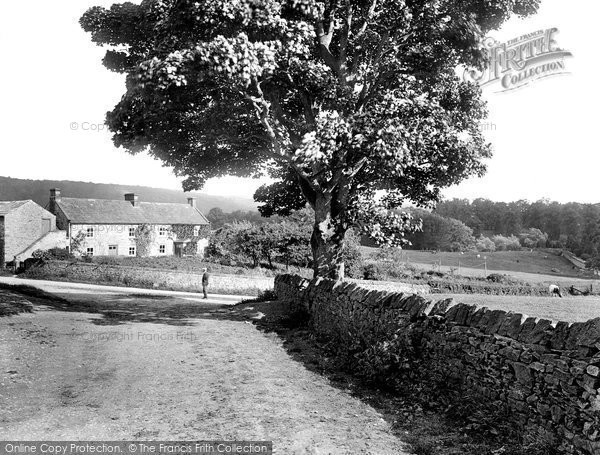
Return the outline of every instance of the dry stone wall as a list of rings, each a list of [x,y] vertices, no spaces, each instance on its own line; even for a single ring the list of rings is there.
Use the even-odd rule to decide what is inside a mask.
[[[56,279],[77,282],[98,283],[114,285],[196,292],[202,292],[202,273],[193,273],[184,271],[122,266],[55,260],[57,261],[47,261],[32,267],[26,272],[26,277],[42,279]],[[266,290],[273,288],[273,278],[265,277],[254,277],[235,275],[223,275],[210,273],[208,293],[223,294],[236,294],[254,296]]]
[[[312,327],[316,332],[331,339],[340,357],[359,374],[379,380],[397,387],[445,398],[450,405],[470,400],[480,412],[495,413],[507,421],[520,437],[530,441],[543,441],[565,453],[600,454],[600,318],[581,323],[554,322],[499,310],[491,310],[445,300],[433,302],[418,295],[364,289],[354,283],[317,279],[311,281],[292,275],[281,275],[275,278],[275,290],[279,298],[293,302],[296,306],[310,314]]]

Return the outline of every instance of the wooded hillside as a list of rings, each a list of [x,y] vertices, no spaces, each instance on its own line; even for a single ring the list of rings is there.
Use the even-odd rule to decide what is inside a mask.
[[[481,234],[489,236],[497,234],[505,236],[518,235],[527,229],[538,229],[547,235],[547,246],[557,248],[566,248],[579,256],[586,258],[597,256],[600,252],[600,204],[587,204],[572,202],[563,204],[547,200],[542,200],[534,202],[520,201],[505,203],[480,198],[471,202],[465,199],[455,199],[439,203],[434,213],[459,220],[471,228],[477,237]]]

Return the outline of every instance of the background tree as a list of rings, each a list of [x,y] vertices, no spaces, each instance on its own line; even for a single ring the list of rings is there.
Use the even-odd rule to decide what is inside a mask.
[[[215,207],[210,209],[206,216],[209,222],[212,229],[217,229],[221,227],[225,224],[227,219],[227,215],[220,207]]]
[[[491,238],[495,246],[495,251],[517,251],[521,249],[521,244],[518,237],[512,235],[507,237],[500,235],[496,235]]]
[[[532,248],[545,247],[548,239],[548,235],[540,230],[536,228],[530,228],[523,231],[519,234],[519,239],[522,245],[527,248]]]
[[[496,250],[496,246],[494,242],[490,238],[483,236],[479,236],[476,240],[475,247],[477,251],[484,252],[493,252]]]
[[[279,256],[288,270],[290,265],[294,265],[307,268],[311,265],[312,255],[310,248],[310,239],[312,231],[312,226],[311,219],[314,219],[314,215],[305,209],[294,214],[280,224],[282,232],[281,237],[281,242],[279,245]]]
[[[460,221],[452,218],[442,216],[436,213],[431,213],[424,210],[411,210],[415,218],[421,219],[421,229],[413,234],[408,234],[407,239],[413,244],[409,248],[421,250],[462,251],[466,251],[473,247],[475,240],[473,236],[473,230]]]
[[[185,177],[184,190],[199,189],[208,178],[226,175],[259,176],[266,170],[279,181],[258,191],[255,198],[263,203],[262,214],[286,214],[309,203],[315,214],[311,242],[315,275],[338,279],[344,276],[343,248],[346,232],[354,225],[382,244],[401,245],[412,225],[410,215],[391,211],[408,201],[424,206],[439,198],[440,189],[485,171],[481,160],[491,155],[478,126],[486,114],[478,86],[461,81],[456,74],[457,65],[481,69],[487,55],[480,44],[486,32],[499,27],[513,12],[523,16],[537,11],[538,0],[259,0],[142,0],[141,4],[115,4],[109,9],[94,7],[86,12],[80,22],[96,43],[109,46],[104,62],[109,69],[127,74],[127,92],[106,119],[116,144],[133,153],[146,150]],[[388,191],[382,199],[377,196],[381,189]]]

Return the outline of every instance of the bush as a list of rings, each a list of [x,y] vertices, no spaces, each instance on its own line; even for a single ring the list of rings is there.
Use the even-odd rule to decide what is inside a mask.
[[[376,263],[368,263],[362,267],[362,278],[366,280],[383,281],[397,279],[409,280],[415,278],[415,271],[414,267],[399,263]]]
[[[37,250],[32,253],[32,258],[36,259],[49,260],[66,260],[73,259],[74,255],[66,248],[53,248],[46,250]]]
[[[480,236],[476,241],[475,248],[476,246],[477,251],[484,252],[494,252],[496,248],[496,246],[494,242],[489,238],[488,237]]]
[[[440,278],[442,278],[446,276],[447,275],[443,272],[431,270],[427,271],[426,274],[430,276],[434,276]]]
[[[501,283],[504,281],[504,275],[496,273],[492,273],[486,277],[487,280],[492,282]]]
[[[522,245],[527,248],[546,247],[548,240],[548,235],[544,233],[540,230],[535,228],[530,228],[523,231],[519,234],[519,239]]]
[[[486,277],[486,280],[494,283],[498,283],[512,285],[525,285],[526,282],[518,279],[509,275],[496,273],[492,273]]]
[[[366,280],[373,280],[378,281],[384,279],[380,272],[379,268],[377,264],[370,263],[370,264],[365,265],[363,268],[363,279]]]
[[[497,251],[517,251],[521,249],[521,245],[518,238],[516,236],[512,235],[508,237],[505,237],[501,235],[495,235],[492,239],[493,242]]]

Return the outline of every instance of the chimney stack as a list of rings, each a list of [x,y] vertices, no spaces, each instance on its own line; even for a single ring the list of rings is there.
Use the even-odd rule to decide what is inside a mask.
[[[53,200],[57,202],[60,202],[61,198],[61,190],[58,188],[54,188],[50,190],[50,198],[51,202]]]
[[[139,205],[138,199],[138,195],[137,195],[134,193],[128,193],[124,195],[125,201],[127,201],[129,202],[135,207]]]
[[[56,203],[61,201],[61,190],[58,188],[52,188],[54,189],[50,189],[50,193],[49,204],[48,208],[50,212],[56,215],[57,214],[57,210]]]
[[[194,197],[188,197],[187,200],[189,205],[194,208],[198,208],[196,206],[196,198]]]

